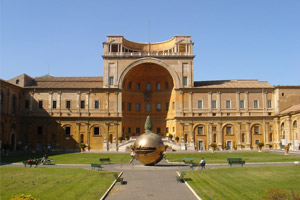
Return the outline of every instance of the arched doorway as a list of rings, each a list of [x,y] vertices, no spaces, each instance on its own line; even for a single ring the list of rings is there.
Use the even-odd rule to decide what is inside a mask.
[[[150,114],[153,126],[152,131],[161,135],[165,135],[166,131],[166,120],[172,100],[172,92],[174,85],[172,77],[167,69],[155,63],[143,63],[134,67],[128,71],[123,80],[122,85],[123,90],[122,95],[122,108],[123,118],[122,122],[123,126],[123,134],[130,136],[144,134],[144,125],[146,117]]]

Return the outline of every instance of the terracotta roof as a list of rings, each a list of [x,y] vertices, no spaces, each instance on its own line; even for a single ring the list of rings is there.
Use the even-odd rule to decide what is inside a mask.
[[[266,81],[250,80],[219,80],[217,81],[196,81],[194,82],[194,86],[198,88],[275,88],[267,82]]]
[[[300,111],[300,104],[299,104],[292,106],[288,108],[287,109],[280,112],[280,114],[288,114],[288,113]]]
[[[32,85],[27,87],[28,88],[77,88],[103,88],[103,77],[53,77],[45,76],[43,77],[36,77]]]

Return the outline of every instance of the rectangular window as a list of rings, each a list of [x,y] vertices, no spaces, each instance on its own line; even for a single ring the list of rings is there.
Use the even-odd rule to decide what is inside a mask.
[[[65,127],[65,135],[70,135],[71,131],[71,127]]]
[[[137,83],[136,88],[136,90],[140,90],[140,83]]]
[[[156,90],[160,90],[161,88],[160,87],[160,83],[158,83],[160,82],[156,83]]]
[[[203,127],[201,126],[197,128],[197,134],[199,135],[203,135]]]
[[[109,77],[109,86],[112,86],[114,81],[114,78],[113,77]]]
[[[131,129],[132,128],[128,127],[128,133],[131,133]]]
[[[52,108],[55,109],[57,108],[57,101],[52,101]]]
[[[157,134],[160,134],[161,133],[161,129],[159,128],[157,128]]]
[[[216,129],[216,126],[213,126],[212,128],[212,132],[213,130],[215,133]]]
[[[198,109],[202,109],[203,107],[203,101],[202,100],[198,100]]]
[[[25,109],[29,109],[29,100],[25,100]]]
[[[83,109],[85,108],[85,101],[81,101],[80,104],[80,108]]]
[[[259,126],[254,126],[254,134],[259,134]]]
[[[169,109],[169,102],[167,102],[166,105],[166,111],[170,110]]]
[[[43,101],[39,101],[38,104],[38,108],[41,109],[43,108]]]
[[[94,135],[99,136],[100,134],[99,127],[94,127]]]
[[[213,136],[213,142],[216,143],[216,141],[217,135],[215,133]]]
[[[243,109],[244,109],[244,100],[240,100],[240,108]]]
[[[146,104],[146,112],[151,112],[151,104]]]
[[[136,128],[136,133],[139,134],[140,132],[140,128]]]
[[[159,102],[156,106],[157,113],[158,112],[162,111],[161,110],[161,104]]]
[[[132,83],[133,82],[129,82],[128,85],[128,89],[131,89]]]
[[[258,144],[259,142],[259,140],[255,140],[255,144]]]
[[[232,128],[231,126],[227,126],[226,129],[226,133],[227,135],[231,135],[232,133],[231,134]]]
[[[149,90],[147,91],[151,90],[151,85],[152,84],[148,83],[146,85],[146,90]]]
[[[272,101],[271,100],[267,100],[267,108],[272,108]]]
[[[38,135],[42,135],[43,133],[43,127],[42,126],[38,126],[37,129],[37,133]]]
[[[165,89],[169,89],[169,85],[168,82],[165,82]]]
[[[128,111],[131,111],[131,103],[128,103]]]
[[[258,100],[254,100],[254,108],[258,108]]]
[[[169,129],[170,128],[166,127],[166,133],[169,133]]]
[[[71,102],[70,101],[66,101],[66,108],[69,109],[71,108]]]
[[[136,105],[136,112],[140,112],[140,104],[138,102]]]
[[[226,100],[226,109],[230,109],[231,107],[231,101],[230,100]]]
[[[183,77],[183,86],[187,86],[187,77],[185,77],[187,76]]]
[[[212,109],[216,109],[216,100],[212,100],[212,104],[211,107]]]
[[[99,101],[97,100],[95,101],[94,102],[94,107],[95,109],[99,109]]]

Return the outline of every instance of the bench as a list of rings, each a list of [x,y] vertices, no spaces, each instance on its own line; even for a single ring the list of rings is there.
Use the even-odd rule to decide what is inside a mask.
[[[100,158],[99,160],[102,165],[105,161],[106,162],[110,163],[110,158]]]
[[[191,170],[195,169],[193,168],[196,167],[201,167],[201,169],[205,169],[205,164],[207,163],[192,163],[190,166]]]
[[[194,158],[184,158],[183,161],[185,164],[190,164],[194,163],[193,160],[194,162]]]
[[[123,184],[124,182],[123,178],[121,178],[117,173],[113,173],[115,174],[113,175],[116,180],[116,182],[120,182],[120,184]]]
[[[38,160],[34,161],[30,161],[27,160],[23,161],[24,168],[25,167],[28,165],[30,165],[30,168],[33,164],[34,165],[37,167],[39,163],[39,161]]]
[[[96,167],[99,171],[100,168],[102,170],[103,167],[99,164],[95,163],[91,163],[91,168],[94,170]]]
[[[177,176],[176,177],[177,182],[185,183],[184,182],[184,180],[185,172],[181,171],[183,172],[179,172],[181,173]]]
[[[241,164],[243,166],[245,163],[244,159],[243,161],[242,158],[227,158],[228,163],[231,167],[233,163],[234,164]]]
[[[52,165],[51,161],[52,162],[55,160],[51,159],[46,159],[43,164],[44,165]],[[42,161],[41,160],[41,162],[42,162]]]

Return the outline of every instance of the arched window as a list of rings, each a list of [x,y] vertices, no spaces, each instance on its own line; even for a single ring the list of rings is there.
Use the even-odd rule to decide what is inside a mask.
[[[226,126],[226,135],[229,135],[233,134],[232,131],[232,126]]]
[[[242,133],[242,137],[241,138],[242,142],[245,142],[245,133]]]
[[[284,121],[281,125],[281,130],[285,129],[284,128]]]
[[[12,114],[14,114],[16,113],[16,97],[17,96],[13,95],[12,100],[12,108],[11,106],[12,110],[11,108]]]
[[[156,90],[160,90],[160,83],[158,83],[160,82],[156,83]]]
[[[204,133],[204,127],[202,126],[198,126],[197,129],[197,135],[203,135]]]
[[[293,128],[296,129],[297,127],[297,123],[296,119],[293,123]]]
[[[71,127],[70,126],[66,126],[65,129],[65,135],[71,135]]]
[[[3,91],[1,91],[0,102],[1,109],[3,112],[4,104],[4,95]]]

